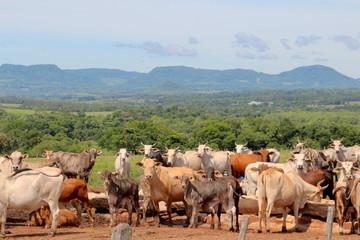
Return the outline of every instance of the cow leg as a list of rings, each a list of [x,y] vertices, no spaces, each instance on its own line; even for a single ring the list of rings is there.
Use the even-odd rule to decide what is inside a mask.
[[[76,199],[77,200],[72,200],[71,202],[72,206],[76,209],[77,213],[77,226],[80,226],[81,222],[82,212],[82,207],[80,202]]]
[[[153,202],[153,204],[155,212],[154,216],[155,224],[156,227],[160,227],[160,223],[159,208],[159,202]]]
[[[128,223],[130,227],[132,223],[132,217],[133,207],[132,200],[128,200],[126,206],[127,204],[128,218]]]
[[[144,199],[142,203],[143,215],[143,223],[147,225],[148,225],[146,221],[146,213],[148,208],[150,204],[150,197],[148,196],[144,196]]]
[[[358,206],[356,210],[357,210],[357,221],[358,225],[357,234],[360,235],[360,209]]]
[[[169,218],[169,226],[172,227],[173,225],[171,214],[172,212],[172,201],[168,201],[167,204],[167,211]]]
[[[222,204],[220,204],[222,203],[218,204],[217,216],[218,220],[218,228],[216,229],[220,230],[221,228],[221,212]]]
[[[113,227],[116,225],[116,209],[115,204],[109,204],[110,220],[110,226]]]
[[[282,232],[286,232],[287,231],[286,224],[286,219],[287,215],[286,208],[287,207],[283,208],[283,214],[282,212],[283,218]]]
[[[0,237],[4,238],[5,236],[5,227],[7,212],[7,206],[0,206],[0,219],[1,229],[1,233]]]
[[[90,225],[93,226],[94,224],[93,215],[92,217],[91,209],[89,203],[89,201],[88,200],[84,200],[83,203],[84,207],[86,210],[88,217],[89,217]]]
[[[297,232],[301,232],[300,228],[299,227],[299,203],[300,205],[299,201],[295,201],[294,206],[294,210],[295,226],[295,231]]]
[[[210,229],[214,229],[214,217],[215,211],[213,207],[210,207],[211,221]]]
[[[266,222],[265,224],[266,228],[266,232],[270,232],[270,219],[272,211],[274,204],[274,202],[270,202],[270,204],[269,202],[266,210]],[[286,230],[286,225],[285,228]]]
[[[188,226],[190,222],[191,213],[192,209],[192,208],[193,207],[188,204],[187,203],[184,199],[183,201],[183,205],[184,204],[187,217],[186,220],[184,227]]]
[[[54,236],[56,232],[57,228],[57,225],[59,217],[59,211],[58,202],[56,201],[49,201],[48,204],[49,205],[52,216],[52,220],[50,233],[49,236]]]
[[[195,228],[197,227],[197,223],[198,213],[197,211],[199,207],[197,203],[195,203],[194,205],[193,203],[192,213],[190,221],[190,226],[189,224],[188,228]]]
[[[132,206],[131,207],[135,209],[136,215],[136,222],[135,226],[137,227],[140,226],[140,214],[139,212],[140,208],[138,199],[138,195],[137,198],[132,198],[131,200],[131,204]]]

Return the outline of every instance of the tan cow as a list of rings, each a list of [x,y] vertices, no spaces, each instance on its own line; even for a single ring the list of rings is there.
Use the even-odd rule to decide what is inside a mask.
[[[357,215],[357,219],[358,225],[357,234],[360,235],[360,197],[360,186],[359,181],[360,183],[360,178],[357,178],[354,182],[352,187],[348,198],[346,199],[350,199],[353,206]],[[354,226],[354,222],[352,220],[352,226]]]
[[[143,163],[137,163],[138,166],[144,166],[144,175],[147,182],[149,186],[151,196],[151,200],[154,206],[155,210],[155,218],[156,226],[160,226],[159,209],[159,201],[165,201],[167,206],[167,212],[169,216],[170,225],[172,225],[171,210],[172,206],[172,202],[181,201],[187,206],[184,200],[184,194],[183,189],[180,182],[174,179],[175,176],[181,176],[185,175],[191,177],[195,177],[193,169],[185,167],[177,167],[169,168],[161,166],[161,163],[153,161],[155,159],[145,158]],[[189,213],[189,211],[186,212]]]
[[[300,232],[298,221],[299,213],[299,208],[303,208],[308,199],[312,201],[320,202],[322,197],[322,191],[328,186],[322,187],[318,183],[317,187],[310,184],[301,179],[301,178],[297,172],[289,172],[284,174],[273,168],[270,168],[261,173],[257,184],[258,189],[257,193],[259,209],[259,227],[258,231],[262,232],[262,220],[264,222],[267,232],[270,232],[270,216],[273,207],[283,208],[283,220],[282,231],[286,231],[286,207],[290,208],[294,210],[295,224],[295,230]]]
[[[48,228],[52,220],[51,214],[49,208],[45,207],[41,207],[30,215],[30,226],[45,226],[45,228]],[[79,226],[78,219],[77,215],[69,210],[67,209],[60,209],[59,214],[59,219],[57,225],[58,227],[67,226]]]

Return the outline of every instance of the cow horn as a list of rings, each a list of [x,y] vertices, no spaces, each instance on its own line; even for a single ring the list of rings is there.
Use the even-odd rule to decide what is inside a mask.
[[[334,141],[331,136],[330,138],[332,142]]]
[[[308,138],[307,138],[303,144],[306,144],[308,140]]]
[[[322,180],[317,183],[317,187],[319,188],[323,187],[320,185],[326,180],[324,179]]]
[[[343,141],[344,137],[342,137],[340,141],[341,143]]]
[[[165,149],[168,150],[167,146],[165,144]]]
[[[142,141],[141,140],[141,145],[144,146],[145,146]]]
[[[243,146],[245,146],[249,143],[247,141]]]
[[[297,140],[299,144],[300,143],[301,143],[299,138],[299,136]]]
[[[238,145],[235,141],[235,146],[237,146]]]
[[[208,140],[205,144],[205,146],[208,145]]]
[[[154,146],[152,147],[156,146],[157,143],[154,143],[152,146]]]
[[[179,146],[174,150],[179,150],[180,146],[179,144]]]

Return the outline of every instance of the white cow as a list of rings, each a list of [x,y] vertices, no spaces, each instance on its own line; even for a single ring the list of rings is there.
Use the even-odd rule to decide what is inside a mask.
[[[338,181],[336,185],[337,188],[342,187],[347,187],[351,188],[353,183],[356,178],[360,178],[360,169],[354,166],[354,163],[356,162],[348,161],[342,162],[338,161],[338,167],[333,170],[333,172],[338,173],[340,173]]]
[[[7,215],[7,208],[30,210],[28,211],[34,211],[46,203],[49,205],[52,215],[52,223],[50,232],[50,236],[54,236],[56,232],[59,213],[58,200],[60,196],[64,178],[59,169],[55,168],[46,167],[34,170],[20,171],[16,173],[12,174],[12,165],[12,161],[8,158],[5,157],[0,164],[0,211],[1,237],[5,237],[5,226]]]
[[[230,159],[230,154],[226,151],[216,151],[207,146],[207,144],[200,144],[198,148],[196,149],[198,153],[202,160],[203,168],[205,169],[209,166],[213,167],[215,171],[218,171],[222,173],[222,174],[226,171],[229,176],[232,175]]]
[[[274,163],[278,163],[280,160],[280,153],[277,149],[273,148],[270,148],[265,150],[269,150],[267,151],[274,153],[269,155],[270,161],[270,162]]]
[[[293,157],[289,159],[286,163],[278,163],[258,162],[252,163],[247,166],[245,170],[245,179],[244,183],[241,184],[243,190],[246,195],[251,196],[255,195],[256,193],[257,187],[257,183],[259,175],[258,171],[254,171],[251,169],[256,168],[261,164],[265,164],[269,166],[270,167],[276,167],[282,169],[286,173],[292,171],[303,172],[304,170],[304,154],[293,154]]]
[[[139,152],[144,153],[144,157],[148,157],[151,152],[158,152],[159,150],[158,148],[154,148],[154,146],[157,144],[155,143],[151,145],[146,145],[141,142],[141,144],[144,148],[139,149]]]
[[[178,148],[174,149],[167,149],[167,152],[165,156],[169,157],[168,158],[168,164],[169,166],[178,167],[185,167],[183,166],[189,167],[195,170],[200,170],[201,168],[202,160],[201,158],[196,151],[187,151],[183,154]]]
[[[236,154],[251,154],[254,152],[246,147],[247,143],[243,144],[239,144],[235,143]]]
[[[298,221],[300,208],[304,208],[305,203],[309,200],[313,201],[320,202],[322,197],[322,192],[327,186],[321,188],[320,184],[316,187],[304,181],[297,172],[292,171],[284,174],[272,168],[265,171],[259,176],[259,180],[257,185],[258,189],[257,193],[259,210],[259,227],[258,231],[262,232],[262,220],[264,221],[267,232],[270,232],[270,216],[273,207],[278,207],[283,209],[283,219],[282,232],[286,231],[286,214],[287,216],[286,208],[290,208],[294,211],[295,223],[295,230],[300,232]]]
[[[346,161],[357,161],[357,156],[353,148],[346,148],[342,142],[343,138],[340,140],[336,140],[330,139],[332,140],[332,144],[330,144],[335,151],[336,151],[339,161],[343,162]]]
[[[294,148],[293,153],[299,153],[306,147],[304,146],[307,142],[308,141],[302,142],[301,143],[299,138],[298,137],[298,143],[294,146],[292,147]]]
[[[130,155],[127,151],[126,148],[120,148],[120,149],[116,155],[117,157],[114,163],[116,172],[117,172],[120,174],[117,176],[122,177],[126,177],[124,178],[130,177]]]

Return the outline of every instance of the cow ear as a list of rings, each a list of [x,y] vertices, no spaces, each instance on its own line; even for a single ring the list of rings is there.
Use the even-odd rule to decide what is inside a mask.
[[[198,151],[198,148],[193,149],[196,151]]]
[[[99,155],[101,155],[103,152],[100,150],[98,150],[97,153]]]
[[[43,154],[40,156],[45,157],[46,157],[46,154]]]
[[[332,171],[332,172],[337,173],[339,173],[341,169],[342,168],[336,167],[338,168],[334,168]]]
[[[273,151],[269,152],[269,155],[274,155],[275,153],[276,152]]]
[[[142,148],[137,151],[141,152],[144,152],[145,150],[146,149]]]
[[[216,170],[214,174],[215,176],[215,177],[219,178],[223,177],[223,174],[221,172],[217,171]]]
[[[295,162],[295,159],[294,158],[290,158],[289,157],[288,162],[290,161],[291,162]]]
[[[177,180],[180,180],[180,178],[181,177],[177,176],[172,177]]]
[[[155,165],[158,166],[162,166],[164,164],[161,162],[156,162]]]
[[[126,153],[127,157],[129,157],[131,155],[128,153]]]
[[[158,152],[160,150],[157,148],[152,148],[153,153],[154,152]]]
[[[121,154],[119,152],[115,154],[115,156],[119,156]]]
[[[100,171],[99,170],[98,174],[101,175],[104,173]]]
[[[250,170],[255,172],[260,170],[258,169],[260,168],[253,167],[251,168],[250,169]]]
[[[137,162],[136,165],[139,166],[143,166],[143,163],[139,162]]]
[[[4,158],[6,158],[8,160],[12,159],[7,155],[5,155]]]
[[[189,179],[190,181],[195,180],[193,176],[190,176]]]
[[[25,159],[29,157],[29,155],[28,154],[24,154],[23,157],[23,159]]]

